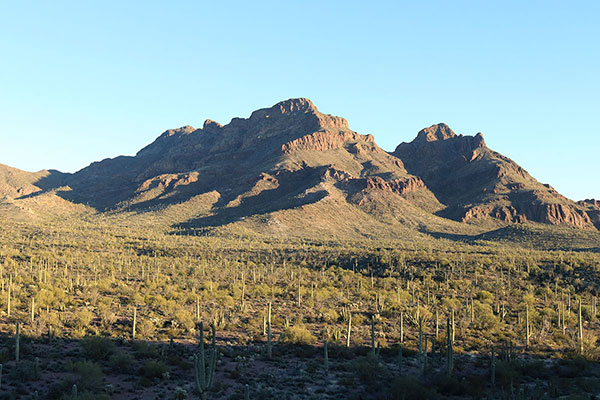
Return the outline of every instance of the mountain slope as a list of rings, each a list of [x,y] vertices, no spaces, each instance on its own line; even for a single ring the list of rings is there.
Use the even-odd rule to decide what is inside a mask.
[[[595,229],[591,218],[581,206],[559,194],[550,186],[539,183],[522,168],[510,159],[488,148],[481,133],[474,136],[456,135],[446,124],[438,124],[422,130],[412,142],[400,144],[392,154],[401,159],[410,173],[420,177],[446,207],[438,212],[439,215],[464,222],[483,217],[491,217],[508,222],[536,221],[541,223],[570,225],[585,229]]]
[[[414,227],[435,220],[434,224],[443,225],[448,222],[430,214],[443,208],[421,179],[408,173],[400,160],[378,147],[370,135],[364,136],[350,130],[345,119],[321,113],[308,99],[290,99],[269,108],[256,111],[247,119],[236,118],[224,126],[208,119],[201,130],[188,126],[165,132],[133,157],[120,157],[94,163],[69,177],[61,184],[68,184],[73,190],[64,194],[68,199],[104,210],[152,212],[191,201],[189,210],[180,213],[189,219],[174,222],[197,226],[216,226],[239,222],[251,216],[285,212],[335,197],[331,204],[349,203],[357,211],[366,212],[369,217],[381,221],[390,219],[401,220]],[[317,217],[325,221],[332,217],[324,214]]]

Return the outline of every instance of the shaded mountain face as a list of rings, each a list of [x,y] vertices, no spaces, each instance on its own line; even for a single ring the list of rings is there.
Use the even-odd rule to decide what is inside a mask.
[[[133,157],[120,157],[94,163],[69,177],[65,182],[73,190],[62,194],[72,201],[88,204],[98,209],[150,210],[195,200],[197,210],[187,224],[214,226],[242,220],[252,215],[263,215],[320,203],[351,204],[359,212],[366,210],[380,219],[393,218],[389,213],[380,213],[380,203],[397,210],[405,208],[405,213],[428,214],[422,210],[436,211],[442,207],[420,178],[408,174],[401,161],[378,147],[370,135],[361,135],[350,130],[345,119],[321,113],[309,99],[290,99],[269,108],[256,111],[247,119],[235,118],[225,126],[208,119],[200,130],[189,126],[167,131]],[[326,221],[330,216],[323,214],[319,217]]]
[[[481,133],[474,136],[456,135],[446,124],[438,124],[422,130],[412,142],[400,144],[392,154],[401,159],[408,172],[419,177],[446,207],[438,212],[438,215],[464,222],[483,217],[492,217],[508,222],[523,222],[527,220],[551,224],[564,224],[586,229],[593,229],[595,225],[583,206],[563,197],[550,186],[539,183],[522,168],[510,159],[488,148]]]
[[[578,205],[584,209],[596,227],[596,228],[600,230],[600,201],[595,199],[585,199],[587,200],[577,201]]]

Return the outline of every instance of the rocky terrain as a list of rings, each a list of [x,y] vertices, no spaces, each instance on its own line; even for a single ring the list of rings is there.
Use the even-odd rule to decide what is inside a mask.
[[[363,236],[374,230],[396,232],[402,229],[471,232],[476,227],[496,228],[503,224],[533,222],[595,230],[600,226],[597,202],[587,201],[577,203],[566,198],[547,185],[538,182],[512,160],[488,148],[481,133],[474,136],[457,135],[445,124],[434,125],[419,132],[413,142],[400,144],[393,153],[388,153],[377,146],[372,135],[362,135],[351,130],[346,119],[321,113],[309,99],[291,99],[254,112],[249,118],[235,118],[225,126],[208,119],[200,130],[189,126],[166,131],[134,156],[123,156],[94,163],[73,174],[44,171],[32,174],[7,167],[0,168],[0,192],[5,198],[18,199],[51,194],[71,203],[89,206],[99,211],[147,213],[177,208],[177,217],[169,221],[171,225],[208,228],[236,224],[268,233],[282,233],[301,230],[310,235],[320,223],[320,229],[330,233],[340,230],[340,222],[350,232]],[[317,221],[334,220],[336,215],[341,220],[328,227]]]

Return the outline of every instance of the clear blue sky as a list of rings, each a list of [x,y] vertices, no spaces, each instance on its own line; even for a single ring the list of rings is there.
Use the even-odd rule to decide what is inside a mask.
[[[301,2],[263,1],[218,2],[85,1],[3,2],[0,14],[0,162],[26,170],[50,168],[73,172],[96,160],[136,152],[166,129],[188,124],[200,127],[206,117],[226,124],[234,116],[248,117],[252,111],[291,97],[308,97],[324,112],[346,117],[354,131],[374,134],[379,146],[392,151],[399,142],[411,140],[421,128],[444,121],[460,134],[483,132],[488,145],[518,162],[536,178],[574,199],[600,196],[600,124],[600,30],[598,1],[449,1],[425,2],[305,1]]]

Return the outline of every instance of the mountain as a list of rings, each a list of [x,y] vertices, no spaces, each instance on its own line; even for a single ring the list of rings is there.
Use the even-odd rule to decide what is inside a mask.
[[[29,221],[50,216],[78,215],[85,211],[85,207],[67,201],[56,193],[62,190],[61,184],[69,175],[53,170],[44,170],[36,172],[28,172],[0,164],[0,217],[3,221],[7,218]]]
[[[0,198],[10,199],[28,195],[42,190],[34,184],[44,177],[48,177],[51,173],[45,170],[33,173],[24,171],[1,164],[0,165]]]
[[[377,146],[371,135],[361,135],[349,129],[346,119],[320,113],[309,99],[290,99],[265,109],[257,110],[247,119],[235,118],[225,126],[208,119],[200,129],[187,126],[164,132],[152,143],[132,157],[118,157],[97,162],[65,178],[60,184],[69,186],[72,190],[61,194],[71,201],[90,205],[100,210],[111,210],[144,212],[178,208],[177,222],[192,226],[218,226],[242,221],[250,217],[268,220],[270,225],[288,226],[290,230],[301,229],[310,231],[312,225],[334,231],[344,224],[352,227],[347,229],[368,234],[372,229],[381,230],[379,224],[392,225],[396,222],[413,227],[424,223],[445,225],[446,221],[431,214],[443,207],[419,177],[409,174],[400,160]],[[334,215],[343,219],[336,223],[326,223],[335,219]]]
[[[437,215],[465,222],[484,217],[491,217],[508,222],[518,222],[533,221],[550,224],[572,225],[585,229],[594,229],[593,222],[583,206],[568,199],[557,192],[549,185],[539,183],[526,171],[510,159],[488,148],[481,133],[474,136],[456,135],[446,124],[437,124],[420,131],[412,142],[399,144],[393,154],[402,160],[408,172],[420,177],[427,186],[445,206]]]
[[[72,203],[87,205],[107,215],[127,215],[127,220],[145,224],[158,219],[165,225],[186,228],[234,227],[262,233],[305,236],[318,235],[352,237],[413,237],[434,232],[475,236],[517,222],[532,221],[594,230],[599,218],[592,205],[578,204],[560,195],[548,185],[540,184],[513,161],[487,148],[482,135],[468,136],[456,135],[447,125],[439,124],[422,130],[412,142],[400,144],[392,154],[378,147],[372,135],[362,135],[350,129],[345,119],[320,112],[310,100],[300,98],[287,100],[252,113],[249,118],[234,118],[225,126],[208,119],[200,129],[189,126],[168,130],[134,156],[123,156],[94,163],[72,175],[55,172],[19,175],[20,187],[11,177],[10,196],[25,195],[37,197],[50,193]]]

